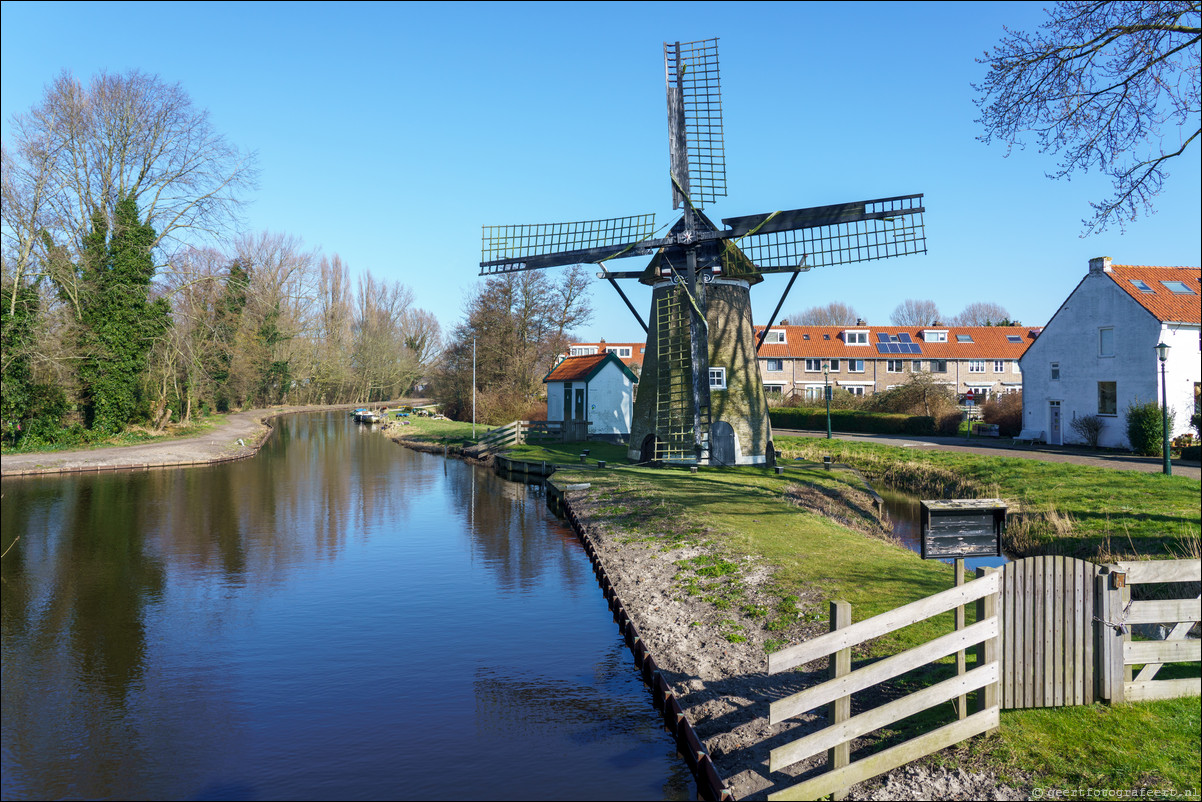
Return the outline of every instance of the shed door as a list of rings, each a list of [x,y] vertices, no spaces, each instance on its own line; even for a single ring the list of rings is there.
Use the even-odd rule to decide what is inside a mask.
[[[569,383],[564,383],[564,390],[562,420],[571,420],[572,416],[572,385]]]
[[[586,420],[585,407],[585,388],[575,388],[575,398],[573,419],[578,420]]]

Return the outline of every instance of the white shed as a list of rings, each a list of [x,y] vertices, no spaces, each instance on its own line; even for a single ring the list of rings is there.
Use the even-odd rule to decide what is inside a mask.
[[[547,389],[547,421],[572,421],[587,420],[589,437],[595,439],[619,441],[629,436],[633,408],[634,386],[639,379],[614,352],[564,358],[544,379]]]
[[[1202,312],[1202,269],[1195,267],[1113,266],[1109,257],[1090,259],[1089,271],[1020,359],[1023,382],[1023,429],[1042,432],[1049,445],[1079,441],[1070,424],[1075,416],[1099,415],[1105,423],[1098,444],[1107,447],[1127,447],[1125,409],[1134,402],[1161,402],[1161,367],[1155,347],[1162,342],[1171,347],[1164,367],[1169,407],[1175,411],[1174,435],[1188,430],[1190,417],[1197,408],[1202,370],[1199,359]]]

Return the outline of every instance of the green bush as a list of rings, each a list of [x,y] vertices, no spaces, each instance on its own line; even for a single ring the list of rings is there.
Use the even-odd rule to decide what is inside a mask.
[[[1126,412],[1126,433],[1132,451],[1140,455],[1155,456],[1162,452],[1162,437],[1164,425],[1161,406],[1155,402],[1135,403],[1128,405]],[[1169,428],[1171,432],[1174,415],[1172,409],[1168,409]]]
[[[1019,434],[1022,428],[1022,393],[1007,393],[994,396],[987,400],[982,407],[982,416],[985,423],[996,424],[1000,435],[1013,437]]]
[[[1202,445],[1194,445],[1182,448],[1180,458],[1184,460],[1197,461],[1202,460]]]
[[[931,416],[908,415],[885,413],[871,413],[857,410],[831,409],[831,430],[842,432],[881,434],[931,435],[935,430],[935,421]],[[826,430],[826,414],[824,409],[805,407],[789,408],[777,408],[770,410],[770,419],[773,427],[787,429]]]

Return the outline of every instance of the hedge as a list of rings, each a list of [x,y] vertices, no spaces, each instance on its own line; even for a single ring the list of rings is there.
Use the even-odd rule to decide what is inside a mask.
[[[1202,460],[1202,445],[1186,446],[1181,451],[1181,459],[1194,461],[1198,461]]]
[[[873,413],[846,409],[830,411],[831,430],[847,433],[929,435],[935,434],[935,419],[930,416],[917,416],[892,413]],[[793,408],[783,407],[770,410],[770,420],[773,428],[816,430],[824,431],[826,427],[826,412],[822,409],[801,407]]]

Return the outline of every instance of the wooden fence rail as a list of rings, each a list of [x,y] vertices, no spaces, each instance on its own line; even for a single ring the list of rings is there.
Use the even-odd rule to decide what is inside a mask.
[[[1000,673],[997,644],[999,625],[997,609],[1001,575],[994,571],[978,573],[978,579],[852,625],[847,602],[832,602],[830,633],[769,655],[769,674],[775,674],[830,656],[829,680],[770,704],[770,722],[774,724],[824,705],[828,705],[828,727],[770,752],[770,771],[775,771],[827,750],[827,772],[768,796],[770,800],[813,799],[830,794],[842,799],[848,787],[968,738],[998,728],[1000,711],[996,689]],[[857,670],[851,670],[850,651],[853,646],[974,601],[978,603],[978,622]],[[980,690],[977,712],[853,763],[848,760],[851,740],[974,690]],[[851,695],[977,644],[982,657],[977,668],[967,672],[959,662],[958,675],[853,717],[849,715]]]

